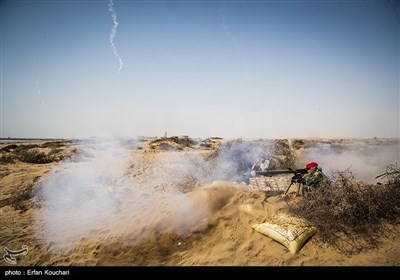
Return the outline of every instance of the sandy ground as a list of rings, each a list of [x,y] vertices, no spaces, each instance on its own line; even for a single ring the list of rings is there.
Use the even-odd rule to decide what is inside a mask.
[[[215,168],[206,164],[221,140],[217,140],[191,148],[172,143],[156,143],[150,146],[149,141],[129,142],[117,147],[106,144],[97,149],[94,142],[47,141],[14,143],[18,146],[33,144],[38,145],[32,148],[44,153],[51,159],[49,163],[29,163],[16,159],[2,164],[0,175],[0,249],[20,250],[24,244],[30,249],[27,253],[16,257],[16,265],[1,259],[1,266],[400,266],[400,242],[398,236],[398,225],[393,233],[383,237],[379,247],[348,256],[342,254],[327,244],[322,244],[312,237],[297,254],[293,254],[284,246],[252,229],[251,225],[265,221],[297,199],[294,194],[295,188],[287,195],[266,196],[265,191],[249,188],[238,182],[229,181],[215,173],[211,182],[197,176]],[[355,157],[358,148],[364,155],[366,146],[392,145],[398,153],[398,139],[380,140],[336,139],[332,140],[309,139],[292,143],[299,167],[313,155],[311,149],[317,144],[328,145],[343,157],[345,152]],[[7,143],[0,146],[2,156],[17,154],[16,148]],[[328,167],[328,158],[323,158],[324,165]],[[382,170],[374,170],[373,176]]]

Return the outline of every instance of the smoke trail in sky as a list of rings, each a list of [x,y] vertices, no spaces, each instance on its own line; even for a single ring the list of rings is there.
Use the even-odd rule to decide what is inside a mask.
[[[237,40],[236,39],[232,34],[230,31],[230,29],[226,22],[226,17],[223,10],[221,8],[219,15],[220,13],[221,21],[222,21],[220,25],[222,28],[225,34],[229,37],[236,47],[240,50],[240,47]]]
[[[109,8],[113,21],[113,25],[112,30],[110,36],[110,41],[111,47],[113,51],[114,55],[115,55],[119,62],[119,70],[118,68],[117,74],[118,74],[123,66],[123,63],[121,58],[114,44],[114,38],[116,34],[117,30],[118,23],[117,20],[117,15],[113,7],[114,4],[112,0],[110,0],[109,5],[108,3]]]
[[[219,15],[221,19],[221,23],[220,25],[224,32],[230,39],[233,43],[236,48],[241,60],[242,67],[244,70],[246,77],[248,76],[248,71],[246,65],[247,64],[242,55],[242,53],[240,45],[238,41],[235,37],[230,30],[230,28],[227,23],[226,17],[224,11],[224,9],[220,9],[219,14]]]
[[[41,100],[41,104],[44,105],[44,101],[42,96],[41,91],[39,87],[39,80],[36,81],[36,86],[37,92],[39,95]]]

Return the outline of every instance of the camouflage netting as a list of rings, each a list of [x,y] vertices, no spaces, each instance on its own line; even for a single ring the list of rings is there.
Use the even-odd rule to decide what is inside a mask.
[[[367,249],[375,248],[379,245],[381,238],[385,236],[389,231],[394,230],[393,225],[399,224],[400,218],[400,169],[395,165],[387,166],[387,172],[380,177],[385,180],[375,185],[367,184],[356,181],[350,170],[333,174],[330,179],[332,187],[312,192],[307,198],[298,200],[296,203],[290,204],[289,212],[294,215],[305,219],[318,229],[317,240],[331,245],[343,254],[349,255],[356,254]]]

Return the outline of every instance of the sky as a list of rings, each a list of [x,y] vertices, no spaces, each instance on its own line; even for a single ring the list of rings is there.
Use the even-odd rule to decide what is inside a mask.
[[[93,136],[129,137],[142,136],[187,135],[191,137],[256,138],[336,137],[400,137],[399,80],[400,4],[395,1],[152,1],[81,1],[65,0],[41,1],[1,0],[1,137],[68,138],[81,138]]]

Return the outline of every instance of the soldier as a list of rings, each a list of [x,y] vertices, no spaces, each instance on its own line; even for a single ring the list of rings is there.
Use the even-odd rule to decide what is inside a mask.
[[[329,186],[328,177],[322,172],[322,168],[318,167],[318,163],[314,162],[309,162],[311,163],[306,164],[306,167],[307,173],[303,175],[301,182],[302,183],[301,190],[301,195],[305,197],[306,193],[317,189],[323,187]]]

